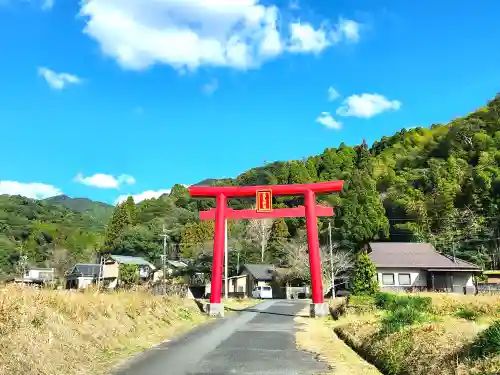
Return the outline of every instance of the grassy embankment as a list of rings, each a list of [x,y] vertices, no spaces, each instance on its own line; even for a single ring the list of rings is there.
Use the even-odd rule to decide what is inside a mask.
[[[471,374],[491,375],[500,373],[500,296],[471,296],[432,294],[423,294],[415,295],[379,293],[374,297],[352,297],[346,312],[337,322],[336,333],[359,353],[388,375],[455,375]]]
[[[121,292],[100,294],[89,291],[84,293],[63,291],[41,290],[11,286],[0,289],[0,374],[18,375],[49,375],[103,374],[110,370],[111,366],[124,360],[130,356],[176,336],[201,323],[210,319],[202,314],[194,301],[170,297],[156,297],[144,292]],[[227,301],[227,306],[238,307],[252,302]]]
[[[333,331],[338,326],[340,321],[336,321],[331,318],[325,319],[312,319],[308,317],[310,307],[306,307],[295,319],[301,328],[296,332],[296,340],[298,348],[312,353],[316,355],[318,359],[323,361],[331,366],[331,371],[327,374],[344,375],[381,375],[376,367],[367,362],[362,358],[338,337]],[[344,299],[336,299],[331,302],[332,308],[338,308]],[[351,317],[345,317],[343,321],[345,323]]]

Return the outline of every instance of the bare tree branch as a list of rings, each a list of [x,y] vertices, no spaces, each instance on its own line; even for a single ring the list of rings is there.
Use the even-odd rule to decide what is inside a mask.
[[[335,285],[335,280],[337,276],[351,268],[354,263],[354,258],[350,252],[340,249],[337,244],[332,252],[332,256],[330,256],[330,251],[328,246],[320,247],[320,251],[322,267],[322,274],[323,284],[325,288]],[[286,262],[288,265],[287,271],[284,277],[289,280],[296,278],[310,280],[310,270],[308,248],[308,243],[300,240],[287,243],[284,247],[286,254]]]
[[[265,261],[264,260],[264,256],[267,245],[272,231],[273,219],[257,219],[253,220],[249,220],[247,228],[247,232],[250,237],[255,241],[259,242],[261,249],[261,262]]]

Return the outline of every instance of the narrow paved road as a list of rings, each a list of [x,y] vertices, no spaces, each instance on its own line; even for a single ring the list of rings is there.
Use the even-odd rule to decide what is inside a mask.
[[[116,375],[227,375],[231,374],[244,375],[259,375],[270,374],[275,375],[314,374],[327,372],[328,366],[314,359],[311,354],[297,350],[295,342],[295,332],[299,326],[294,320],[294,316],[307,306],[305,301],[295,301],[275,300],[264,302],[244,312],[238,312],[192,331],[185,336],[175,341],[161,345],[137,357],[115,372]]]

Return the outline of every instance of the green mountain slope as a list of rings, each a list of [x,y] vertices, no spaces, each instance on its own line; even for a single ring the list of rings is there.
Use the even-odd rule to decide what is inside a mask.
[[[64,195],[57,196],[45,199],[44,201],[50,204],[61,205],[74,211],[87,214],[91,216],[102,223],[106,223],[113,211],[114,207],[112,205],[105,203],[91,200],[87,198],[72,198]]]
[[[74,261],[90,261],[93,253],[100,243],[105,226],[91,215],[71,210],[61,205],[55,205],[45,201],[39,201],[18,196],[0,195],[0,274],[11,274],[16,271],[16,267],[19,263],[21,254],[27,256],[29,265],[49,265],[56,266]]]

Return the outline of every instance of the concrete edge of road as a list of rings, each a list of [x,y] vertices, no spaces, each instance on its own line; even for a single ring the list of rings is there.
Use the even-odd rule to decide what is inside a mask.
[[[263,300],[256,304],[245,308],[241,310],[230,309],[228,314],[224,317],[217,318],[213,317],[208,321],[196,326],[189,330],[157,344],[141,352],[134,354],[128,358],[112,366],[110,373],[116,375],[124,373],[129,369],[153,358],[161,351],[166,351],[172,347],[181,347],[191,341],[201,340],[202,338],[212,336],[216,329],[230,323],[233,329],[226,330],[229,334],[219,335],[221,340],[216,339],[217,345],[236,330],[242,325],[250,320],[262,310],[266,309],[276,301],[274,300]]]

